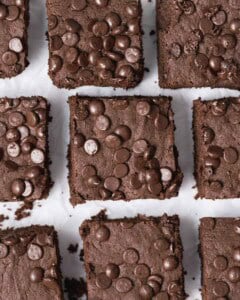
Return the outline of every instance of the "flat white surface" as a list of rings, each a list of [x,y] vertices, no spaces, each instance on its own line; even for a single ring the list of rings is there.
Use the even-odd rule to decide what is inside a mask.
[[[181,220],[181,231],[184,248],[184,267],[187,272],[185,279],[186,285],[186,291],[190,300],[200,300],[200,264],[197,251],[198,247],[198,230],[199,218],[206,216],[225,216],[240,217],[240,200],[213,201],[201,200],[193,200],[196,192],[193,188],[195,183],[193,177],[193,147],[191,126],[192,118],[192,100],[201,97],[205,99],[213,99],[225,96],[239,96],[239,92],[221,89],[199,89],[163,90],[158,87],[156,44],[156,35],[149,36],[150,31],[155,29],[155,1],[142,0],[144,15],[143,20],[145,67],[149,68],[150,72],[145,74],[144,80],[137,88],[127,91],[120,89],[89,87],[84,87],[71,91],[55,88],[47,74],[48,49],[45,33],[47,29],[45,1],[39,0],[30,0],[29,57],[30,65],[21,75],[9,80],[0,80],[0,97],[4,96],[13,97],[39,95],[46,97],[52,105],[51,112],[53,120],[50,126],[50,153],[52,161],[51,169],[52,178],[55,183],[47,200],[36,202],[30,217],[17,222],[14,219],[14,211],[20,205],[13,203],[5,205],[0,204],[0,212],[9,215],[10,219],[3,223],[3,228],[10,226],[20,227],[32,224],[45,224],[54,225],[58,232],[60,241],[61,254],[63,258],[62,269],[64,276],[77,278],[84,275],[83,267],[79,260],[79,253],[70,255],[67,249],[70,243],[78,243],[82,247],[78,231],[79,226],[83,220],[89,218],[106,208],[110,218],[133,217],[139,213],[149,215],[158,216],[166,213],[170,215],[179,213]],[[68,126],[69,122],[69,112],[67,102],[68,96],[77,94],[91,96],[142,95],[169,95],[174,97],[173,108],[175,113],[176,131],[176,144],[180,153],[179,162],[185,177],[178,198],[164,201],[150,200],[139,200],[126,203],[122,201],[116,202],[109,201],[105,202],[94,201],[74,208],[69,204],[69,192],[67,178],[67,162],[66,157],[69,138]]]

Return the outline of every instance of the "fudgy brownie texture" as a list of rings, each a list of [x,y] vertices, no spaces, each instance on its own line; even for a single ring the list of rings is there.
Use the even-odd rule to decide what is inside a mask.
[[[200,254],[202,261],[202,292],[203,300],[222,299],[238,300],[240,293],[240,219],[228,218],[201,218],[200,233]]]
[[[143,74],[143,59],[141,21],[142,11],[140,1],[136,0],[68,0],[64,1],[58,0],[47,0],[48,22],[49,48],[49,74],[56,86],[70,89],[84,85],[109,86],[127,88],[134,87],[142,80]]]
[[[0,280],[0,299],[5,300],[52,300],[63,300],[63,297],[61,285],[60,256],[58,248],[58,244],[57,233],[55,232],[53,227],[45,226],[31,226],[31,227],[16,229],[9,229],[2,231],[0,229],[0,271],[1,275]]]
[[[157,0],[157,6],[158,49],[159,69],[159,82],[161,87],[166,88],[199,87],[222,87],[236,89],[240,89],[240,58],[239,54],[240,50],[240,0],[204,0],[200,1],[196,0]]]
[[[49,162],[48,157],[48,133],[49,111],[49,106],[46,100],[41,97],[23,97],[15,99],[0,98],[0,201],[13,201],[22,200],[29,202],[38,199],[46,198],[48,194],[51,183],[48,167]]]
[[[155,299],[185,299],[183,270],[182,263],[183,250],[180,237],[179,228],[179,220],[177,216],[169,217],[165,215],[157,218],[140,216],[138,218],[130,219],[110,220],[98,218],[84,222],[80,228],[80,233],[83,239],[84,247],[84,258],[87,277],[87,287],[88,299]]]
[[[70,106],[70,137],[69,160],[70,174],[69,179],[71,194],[71,201],[73,205],[90,200],[102,199],[125,200],[149,198],[155,198],[162,199],[177,196],[183,177],[177,162],[177,151],[174,145],[174,129],[173,113],[171,109],[171,98],[163,97],[136,97],[92,98],[75,96],[69,98]]]
[[[28,64],[27,57],[28,52],[27,39],[27,30],[29,22],[29,0],[0,0],[0,35],[1,39],[0,48],[0,78],[4,78],[11,77],[15,76],[19,74],[25,69]]]
[[[240,162],[239,156],[240,152],[239,140],[240,132],[240,98],[225,98],[220,100],[208,101],[195,100],[193,110],[193,124],[195,147],[195,176],[197,184],[198,192],[196,197],[212,199],[221,198],[235,198],[240,197],[240,178],[239,176]]]

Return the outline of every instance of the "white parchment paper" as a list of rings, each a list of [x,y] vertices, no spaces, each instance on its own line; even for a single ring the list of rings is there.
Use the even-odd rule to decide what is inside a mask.
[[[82,243],[79,236],[78,229],[83,220],[96,214],[102,209],[106,208],[110,218],[131,217],[135,216],[139,213],[154,216],[161,215],[166,212],[170,215],[178,213],[181,219],[181,231],[184,247],[184,267],[187,272],[185,279],[186,283],[186,290],[191,300],[200,300],[200,263],[197,252],[198,246],[198,230],[199,218],[206,216],[240,216],[240,200],[213,201],[201,200],[193,200],[196,192],[193,188],[194,184],[193,174],[193,147],[191,127],[192,117],[192,100],[201,97],[205,99],[212,99],[227,96],[239,96],[239,92],[221,89],[199,89],[163,90],[158,87],[156,44],[156,35],[149,35],[150,31],[155,29],[155,1],[142,0],[144,14],[143,19],[144,41],[145,67],[149,68],[150,72],[146,73],[143,81],[137,88],[127,91],[120,89],[89,87],[84,87],[69,91],[54,87],[47,73],[47,68],[48,53],[46,37],[47,26],[45,6],[45,1],[39,0],[30,0],[29,55],[30,65],[21,75],[9,80],[0,80],[0,97],[6,96],[13,97],[39,95],[46,97],[52,105],[51,113],[53,117],[53,121],[50,126],[50,153],[52,161],[51,169],[52,178],[55,183],[47,200],[37,201],[30,217],[17,222],[14,219],[14,211],[20,205],[15,203],[0,204],[0,212],[9,215],[9,219],[3,223],[3,228],[10,226],[20,227],[32,224],[47,224],[54,225],[59,234],[61,254],[63,258],[62,269],[64,276],[77,278],[84,275],[83,265],[79,260],[79,253],[70,255],[67,249],[70,243],[79,243],[80,250]],[[179,197],[171,200],[162,201],[152,200],[139,200],[126,203],[122,201],[116,202],[109,201],[105,202],[94,201],[74,208],[69,204],[69,192],[67,178],[68,173],[66,156],[69,137],[68,127],[69,121],[69,112],[67,102],[68,96],[76,94],[95,96],[136,95],[169,95],[174,97],[173,108],[175,113],[176,131],[176,142],[180,155],[180,165],[184,174],[184,178]]]

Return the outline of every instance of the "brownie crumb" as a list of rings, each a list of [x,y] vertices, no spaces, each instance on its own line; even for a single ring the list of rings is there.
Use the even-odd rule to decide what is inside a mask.
[[[67,295],[68,296],[68,300],[77,300],[85,294],[86,294],[86,283],[83,278],[81,278],[78,280],[74,278],[70,279],[71,278],[65,278],[64,283],[64,291]]]
[[[156,34],[156,31],[155,30],[151,30],[149,33],[150,36],[152,36]]]
[[[24,202],[24,204],[18,208],[15,212],[15,220],[17,220],[18,221],[28,217],[31,215],[31,211],[33,208],[33,203],[28,202]]]
[[[72,254],[77,252],[78,248],[78,244],[72,245],[74,244],[70,244],[68,248],[69,253],[71,253]]]
[[[149,73],[150,72],[149,68],[145,67],[144,70],[144,71]]]
[[[1,223],[5,222],[4,221],[9,219],[9,217],[4,215],[5,214],[0,214],[0,227],[3,225]]]
[[[84,259],[84,251],[82,248],[80,251],[79,258],[80,256],[80,261],[82,261],[83,263]]]

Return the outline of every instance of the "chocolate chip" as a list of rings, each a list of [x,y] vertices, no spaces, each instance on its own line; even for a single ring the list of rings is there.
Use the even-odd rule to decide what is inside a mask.
[[[79,37],[77,33],[67,32],[62,36],[62,40],[63,42],[66,46],[70,46],[70,47],[74,46],[78,43],[79,39]]]
[[[20,9],[16,6],[15,5],[12,5],[8,6],[8,13],[6,17],[7,20],[10,21],[14,21],[18,18],[20,13]]]
[[[237,249],[234,249],[233,253],[233,257],[235,261],[240,262],[240,248],[235,248]]]
[[[102,131],[104,131],[108,130],[111,124],[110,120],[107,116],[103,115],[101,115],[97,117],[95,124],[96,128]]]
[[[25,119],[22,113],[18,112],[13,112],[9,115],[8,120],[10,125],[14,127],[16,127],[22,125],[25,121]]]
[[[138,175],[136,174],[132,174],[130,178],[130,184],[133,189],[137,189],[136,190],[141,188],[142,186],[142,184],[140,180],[139,179]]]
[[[117,150],[114,155],[114,158],[117,163],[124,163],[128,161],[131,155],[129,150],[125,148],[120,148],[122,149]]]
[[[134,272],[134,273],[136,277],[141,279],[148,278],[150,274],[150,270],[148,266],[145,264],[139,264],[135,267]]]
[[[13,129],[9,129],[6,133],[6,139],[10,142],[17,142],[20,138],[20,132],[15,128],[11,128]]]
[[[147,187],[150,193],[157,196],[161,193],[163,189],[162,184],[158,182],[159,183],[149,183]]]
[[[77,59],[79,54],[78,49],[74,48],[75,47],[71,47],[67,49],[65,55],[66,62],[71,63],[75,62]]]
[[[213,24],[211,20],[206,17],[205,17],[201,19],[199,25],[199,27],[203,33],[206,33],[204,34],[211,32],[213,28]]]
[[[208,57],[205,55],[201,53],[199,53],[196,57],[194,61],[194,62],[197,68],[198,67],[200,69],[206,69],[208,67],[209,63]]]
[[[133,4],[131,5],[127,5],[126,10],[127,14],[132,17],[138,17],[139,11],[138,5]]]
[[[58,23],[58,20],[56,16],[54,15],[50,15],[48,19],[48,26],[50,31],[57,27]]]
[[[123,50],[127,49],[130,45],[131,41],[129,37],[125,35],[120,35],[116,37],[115,42],[115,47]],[[125,53],[125,58],[126,56],[126,51]],[[131,53],[130,54],[131,56]]]
[[[240,29],[240,19],[233,19],[230,23],[230,30],[234,33],[239,33]]]
[[[0,137],[2,137],[6,134],[7,130],[7,127],[5,123],[1,122],[0,123]]]
[[[115,42],[115,38],[111,36],[105,36],[107,37],[103,37],[103,48],[107,51],[109,51],[113,49]],[[110,56],[109,58],[111,58]]]
[[[141,54],[140,50],[135,47],[131,47],[131,48],[126,49],[125,53],[125,57],[128,62],[131,63],[137,63],[140,59],[141,58]]]
[[[154,123],[155,127],[160,130],[164,130],[168,127],[169,123],[169,119],[165,116],[162,114],[158,114],[158,115],[155,120]]]
[[[14,157],[15,158],[19,156],[21,151],[20,148],[20,147],[17,143],[13,142],[12,142],[8,144],[7,149],[7,153],[10,157]]]
[[[164,259],[163,264],[164,269],[167,271],[172,271],[178,267],[179,261],[178,263],[178,258],[175,256],[168,256],[168,257]]]
[[[96,115],[96,116],[101,115],[103,114],[105,110],[105,106],[104,103],[100,100],[92,100],[94,101],[90,101],[89,106],[89,110],[91,114]]]
[[[226,34],[222,36],[221,41],[224,48],[229,49],[233,49],[236,45],[237,42],[235,36],[230,34]]]
[[[160,292],[161,288],[161,285],[159,284],[160,283],[154,280],[148,280],[147,283],[147,285],[151,287],[154,293],[154,295],[156,295]]]
[[[136,19],[133,19],[129,20],[128,25],[128,29],[129,33],[136,35],[139,34],[141,29],[140,28],[139,21],[136,17]]]
[[[25,189],[22,195],[24,197],[29,197],[33,192],[33,187],[31,183],[31,182],[25,180],[24,182],[25,184]]]
[[[214,295],[219,297],[223,297],[227,295],[229,292],[229,287],[227,283],[222,281],[216,281],[213,285],[213,289],[212,287],[213,293]]]
[[[137,103],[136,109],[137,113],[141,116],[146,116],[150,113],[151,109],[151,104],[150,106],[149,102],[145,101],[141,101]]]
[[[120,293],[125,293],[129,292],[132,288],[133,287],[132,283],[130,279],[126,278],[122,277],[124,278],[121,278],[116,281],[116,286],[115,284],[116,290]]]
[[[167,182],[171,181],[173,176],[172,171],[168,168],[160,168],[161,178],[163,182]]]
[[[107,6],[109,1],[110,0],[94,0],[95,4],[100,7],[102,8]]]
[[[87,181],[88,186],[92,188],[99,186],[100,182],[101,184],[101,179],[97,176],[96,175],[89,177]]]
[[[209,145],[207,152],[210,157],[214,158],[218,158],[222,157],[223,153],[223,149],[220,147],[215,145],[211,145],[210,147]]]
[[[226,113],[227,109],[227,103],[225,101],[217,100],[219,101],[214,101],[211,107],[211,112],[212,110],[213,115],[218,116],[222,116]]]
[[[77,148],[83,147],[85,142],[85,137],[80,133],[76,133],[78,134],[75,134],[73,141],[74,146],[79,147]]]
[[[134,74],[134,70],[131,66],[127,65],[123,65],[125,66],[121,66],[118,71],[118,75],[121,77],[126,78],[132,78]]]
[[[104,186],[106,189],[111,191],[112,192],[117,191],[119,188],[121,184],[121,182],[118,178],[111,176],[112,177],[107,177],[104,181]]]
[[[112,280],[104,273],[99,273],[101,274],[97,274],[96,279],[96,286],[101,289],[107,289],[111,286],[112,282]]]
[[[84,149],[87,154],[91,156],[95,155],[98,151],[99,150],[99,146],[97,141],[93,139],[88,139],[84,144]]]
[[[111,263],[106,266],[106,271],[105,271],[107,276],[112,279],[114,279],[118,278],[119,274],[120,274],[120,270],[118,265]]]
[[[121,139],[118,135],[114,134],[112,134],[108,135],[105,139],[105,142],[107,147],[113,149],[119,148],[120,147],[122,143]]]
[[[221,64],[223,60],[221,57],[213,56],[211,57],[210,57],[209,61],[209,65],[211,69],[215,72],[219,72],[221,69]]]
[[[110,198],[112,194],[110,191],[102,187],[102,188],[99,189],[99,194],[102,200],[106,200],[110,199]]]
[[[134,141],[133,147],[132,149],[135,154],[140,154],[144,153],[147,149],[148,148],[148,144],[147,141],[142,139],[143,140],[139,140],[135,142]]]
[[[203,140],[205,144],[210,144],[214,139],[215,138],[215,134],[213,130],[209,127],[204,127],[203,130]]]
[[[94,50],[101,50],[103,47],[103,41],[101,37],[99,37],[93,36],[95,37],[91,37],[89,41],[89,46]],[[90,61],[91,63],[91,60]]]
[[[33,151],[32,149],[31,155],[31,159],[33,163],[40,164],[44,162],[45,160],[45,156],[44,152],[40,149],[34,149]]]
[[[51,36],[50,39],[50,46],[53,52],[54,51],[61,49],[61,48],[63,45],[63,43],[61,37],[57,35],[53,36]]]
[[[44,276],[44,271],[43,269],[39,267],[35,267],[30,273],[30,281],[34,283],[38,283],[42,281]]]
[[[100,226],[97,230],[95,234],[96,239],[100,242],[103,242],[108,240],[110,236],[110,231],[107,226],[101,225],[103,226]]]
[[[122,178],[128,175],[129,171],[129,169],[127,165],[125,164],[117,164],[114,169],[113,173],[115,177],[120,178]]]
[[[16,196],[22,196],[23,192],[24,194],[25,189],[25,185],[24,181],[20,179],[17,179],[13,181],[11,185],[11,189],[12,193]]]
[[[37,178],[43,173],[43,169],[42,168],[37,166],[32,166],[34,167],[29,167],[25,172],[25,177],[29,179],[32,179]]]
[[[27,252],[28,256],[29,259],[35,261],[40,260],[43,256],[43,251],[42,247],[36,244],[30,244],[30,245]]]
[[[230,164],[233,164],[237,162],[239,155],[238,156],[238,151],[234,148],[232,147],[228,147],[230,148],[225,148],[223,153],[223,157],[226,162]]]
[[[49,62],[49,70],[54,73],[58,72],[62,67],[62,60],[60,56],[54,55],[50,57]]]
[[[220,26],[224,24],[225,23],[227,19],[227,15],[225,11],[221,10],[219,11],[212,17],[212,21],[215,25]]]
[[[209,186],[211,191],[218,193],[221,191],[223,186],[221,182],[219,181],[213,181],[209,184],[211,185]]]
[[[214,268],[218,270],[223,271],[228,267],[228,262],[226,258],[227,257],[221,256],[217,256],[214,260],[213,262]]]
[[[108,31],[109,33],[109,28],[108,24],[104,21],[98,21],[97,23],[96,21],[92,28],[92,32],[93,32],[95,36],[99,37],[107,35]]]
[[[140,298],[143,299],[147,299],[145,300],[152,299],[153,295],[154,297],[154,292],[151,286],[149,285],[145,284],[141,286],[139,292]]]
[[[121,137],[123,141],[126,141],[130,139],[131,137],[131,130],[128,126],[124,125],[121,125],[117,127],[114,132],[115,132],[115,134]]]
[[[106,21],[111,29],[115,28],[121,24],[121,19],[119,15],[116,13],[112,12],[108,14],[107,15],[105,18]]]
[[[12,38],[9,42],[9,49],[13,51],[14,52],[19,53],[23,51],[23,46],[22,42],[20,38]]]
[[[76,33],[80,30],[81,26],[80,25],[76,20],[68,18],[68,19],[65,20],[65,24],[67,31],[74,33]]]
[[[5,5],[1,4],[0,7],[0,20],[4,20],[6,17],[8,13],[7,8]]]

